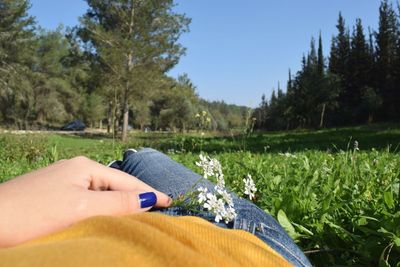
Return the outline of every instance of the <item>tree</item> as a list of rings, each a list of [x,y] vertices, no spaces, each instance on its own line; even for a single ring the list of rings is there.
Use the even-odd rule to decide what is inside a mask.
[[[89,123],[90,127],[94,126],[96,122],[99,122],[99,127],[101,123],[101,121],[104,117],[106,109],[105,110],[104,100],[103,98],[95,93],[93,93],[86,96],[84,115],[85,113],[85,121]]]
[[[347,123],[347,118],[349,117],[351,106],[348,102],[348,98],[349,70],[350,48],[350,36],[349,31],[346,27],[344,18],[340,12],[339,14],[338,22],[336,26],[338,33],[332,40],[329,62],[329,66],[328,70],[331,75],[336,75],[339,80],[338,86],[339,86],[337,90],[339,94],[338,98],[339,112],[338,117],[341,121],[338,123]]]
[[[361,101],[362,108],[367,112],[368,116],[368,123],[372,123],[374,120],[375,113],[378,111],[382,104],[382,99],[377,93],[375,89],[370,87],[365,87],[363,89]]]
[[[184,50],[181,45],[177,42],[181,34],[186,31],[190,20],[183,15],[172,12],[173,0],[144,1],[140,0],[120,0],[116,1],[100,0],[86,0],[90,8],[81,20],[82,26],[79,30],[79,34],[87,46],[88,51],[92,53],[110,75],[114,77],[114,81],[119,84],[117,94],[121,98],[123,110],[123,123],[122,140],[126,140],[130,106],[129,97],[141,91],[140,82],[144,75],[152,75],[152,73],[164,73],[173,67],[178,61]]]
[[[198,111],[198,97],[195,92],[196,88],[195,87],[186,74],[179,76],[169,89],[163,91],[162,93],[154,103],[152,109],[154,114],[157,118],[157,127],[169,128],[174,130],[179,129],[182,131],[189,129],[193,124],[196,112]]]
[[[30,7],[29,1],[23,0],[1,0],[0,3],[0,95],[0,109],[1,117],[8,123],[12,122],[18,125],[18,127],[26,127],[33,108],[32,87],[30,82],[32,75],[31,71],[33,54],[35,47],[35,38],[34,31],[35,23],[34,18],[28,15],[28,11]]]
[[[352,122],[362,122],[365,116],[362,113],[361,105],[364,88],[371,86],[371,81],[373,62],[365,36],[361,20],[357,18],[356,22],[356,26],[354,27],[351,39],[351,50],[349,60],[349,81],[347,95]]]
[[[381,3],[379,10],[379,26],[378,30],[375,34],[376,44],[376,51],[375,86],[378,90],[378,94],[382,96],[383,104],[382,106],[381,117],[390,118],[398,118],[395,111],[397,106],[395,95],[396,90],[395,83],[395,62],[397,57],[396,52],[397,42],[399,38],[397,23],[397,17],[392,5],[386,0]]]
[[[338,36],[333,37],[329,61],[329,71],[341,77],[342,80],[345,80],[347,73],[347,66],[349,58],[350,48],[350,39],[349,32],[345,25],[345,21],[340,12],[339,15],[338,22],[336,26],[338,32]]]
[[[260,129],[264,129],[265,128],[265,124],[269,110],[269,106],[265,94],[263,94],[261,98],[261,102],[259,106],[254,111],[253,117],[257,118],[256,119],[256,127]]]
[[[317,70],[318,75],[322,77],[323,75],[324,77],[325,65],[325,61],[323,53],[322,39],[321,32],[319,35],[318,47]]]
[[[35,55],[35,77],[32,82],[34,90],[35,110],[35,120],[40,124],[44,124],[53,123],[60,124],[78,117],[83,119],[85,110],[85,97],[86,93],[84,89],[87,69],[76,59],[76,55],[71,55],[72,46],[70,42],[65,36],[61,26],[57,30],[53,31],[40,30],[37,37],[38,41],[37,49]]]

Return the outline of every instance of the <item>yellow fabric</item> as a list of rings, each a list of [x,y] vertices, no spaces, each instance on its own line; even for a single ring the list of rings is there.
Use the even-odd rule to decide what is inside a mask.
[[[89,218],[62,231],[12,248],[0,249],[0,266],[91,266],[95,267],[108,266],[172,266],[176,267],[217,266],[225,266],[229,267],[242,266],[291,266],[286,260],[260,240],[251,234],[241,230],[233,230],[221,229],[206,221],[195,217],[174,217],[153,213],[143,213],[143,214],[115,217],[101,216]]]

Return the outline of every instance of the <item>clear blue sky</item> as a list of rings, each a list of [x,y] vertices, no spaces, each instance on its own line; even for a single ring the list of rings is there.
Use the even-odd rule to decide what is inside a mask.
[[[234,0],[178,0],[177,11],[186,13],[188,17],[192,18],[191,31],[181,37],[181,42],[187,49],[187,54],[170,73],[173,77],[183,73],[188,73],[195,85],[200,96],[210,100],[224,100],[229,103],[251,106],[257,106],[263,93],[269,97],[273,88],[277,88],[278,81],[284,89],[286,84],[289,67],[293,74],[298,71],[302,54],[308,52],[311,35],[317,38],[320,30],[322,34],[325,55],[327,56],[332,35],[336,33],[335,27],[339,11],[341,10],[348,26],[354,25],[357,17],[361,18],[366,31],[369,26],[377,30],[378,20],[378,11],[380,0]],[[31,14],[36,16],[38,23],[43,27],[49,29],[55,29],[59,23],[72,27],[78,23],[77,17],[83,14],[87,8],[86,2],[82,0],[31,0],[32,5]]]

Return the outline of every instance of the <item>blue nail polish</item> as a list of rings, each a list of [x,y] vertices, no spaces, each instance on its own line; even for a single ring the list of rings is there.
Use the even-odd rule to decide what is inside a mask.
[[[157,197],[155,193],[153,192],[148,192],[140,194],[139,195],[139,202],[140,208],[147,208],[155,205],[157,201]]]

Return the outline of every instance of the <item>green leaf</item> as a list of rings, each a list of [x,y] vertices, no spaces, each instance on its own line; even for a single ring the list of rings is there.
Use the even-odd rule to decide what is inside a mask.
[[[368,224],[367,219],[365,217],[361,217],[357,220],[357,224],[360,226],[363,226]]]
[[[292,222],[292,226],[293,225],[297,228],[299,232],[306,234],[310,236],[313,236],[314,235],[313,232],[308,229],[302,225]]]
[[[283,210],[279,210],[277,216],[277,218],[280,224],[293,239],[297,239],[300,235],[295,231],[295,229],[287,217],[284,211]]]
[[[389,208],[394,208],[394,202],[393,195],[391,191],[386,191],[388,192],[384,192],[384,200],[386,204]]]
[[[325,211],[329,209],[331,201],[331,197],[326,197],[328,198],[325,198],[322,204],[322,208],[324,212]]]
[[[398,247],[400,247],[400,238],[396,237],[394,239],[394,244]]]
[[[277,185],[281,182],[281,178],[283,178],[279,175],[278,175],[273,178],[273,182],[276,186]]]
[[[390,267],[389,263],[386,261],[382,259],[380,259],[379,263],[379,267]]]

